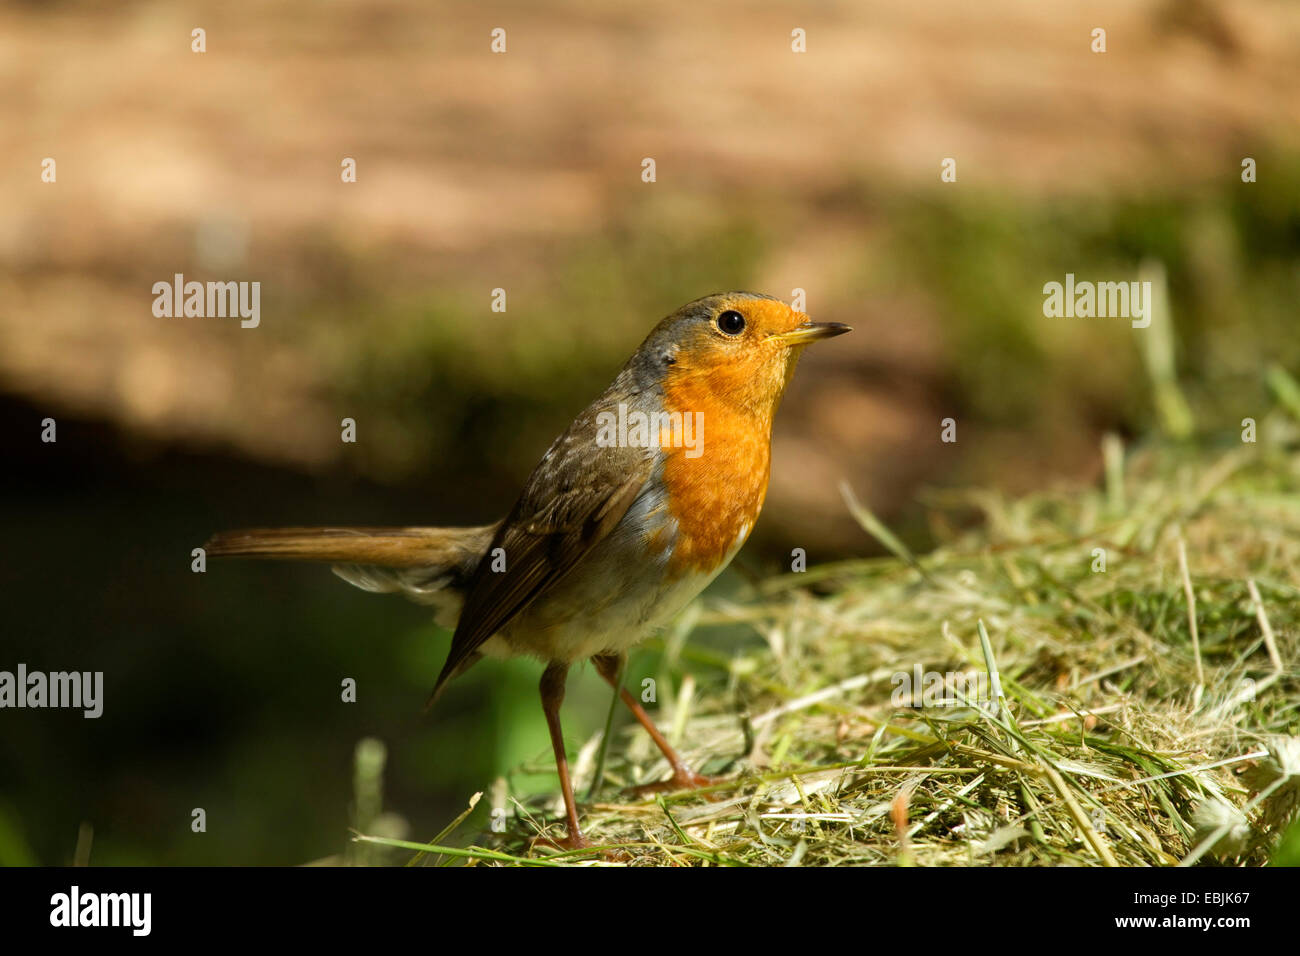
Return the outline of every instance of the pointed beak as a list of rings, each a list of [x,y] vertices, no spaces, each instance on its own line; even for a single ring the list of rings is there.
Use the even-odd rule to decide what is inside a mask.
[[[820,323],[806,322],[785,333],[778,334],[773,337],[791,347],[806,345],[816,340],[837,336],[852,331],[852,327],[839,323]]]

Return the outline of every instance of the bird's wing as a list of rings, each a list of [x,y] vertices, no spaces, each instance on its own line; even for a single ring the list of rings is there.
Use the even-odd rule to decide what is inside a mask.
[[[650,449],[635,447],[605,447],[595,444],[599,405],[592,405],[554,443],[530,477],[517,504],[497,532],[472,577],[449,654],[430,699],[436,699],[448,679],[476,658],[477,649],[559,580],[619,523],[651,474],[653,459]],[[494,555],[504,554],[505,570],[494,570]]]

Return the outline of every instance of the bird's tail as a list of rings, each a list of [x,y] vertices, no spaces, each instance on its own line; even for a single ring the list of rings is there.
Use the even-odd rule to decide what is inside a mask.
[[[439,622],[453,628],[463,600],[464,589],[490,543],[498,525],[464,528],[298,528],[242,530],[215,534],[204,546],[207,556],[239,557],[331,563],[336,575],[364,590],[382,593],[401,593],[418,602],[437,606]]]

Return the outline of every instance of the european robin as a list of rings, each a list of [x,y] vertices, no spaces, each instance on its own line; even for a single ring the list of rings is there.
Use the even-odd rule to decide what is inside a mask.
[[[450,651],[430,697],[433,703],[449,681],[482,658],[530,655],[546,663],[539,687],[566,807],[569,848],[588,845],[581,832],[567,765],[559,714],[570,666],[589,657],[602,677],[613,685],[629,649],[669,620],[724,569],[747,539],[763,505],[769,478],[771,421],[802,350],[810,342],[851,331],[845,324],[817,323],[773,297],[739,292],[712,295],[687,304],[658,324],[600,396],[554,441],[531,474],[509,515],[497,524],[466,528],[302,528],[238,531],[215,535],[206,545],[207,554],[332,562],[339,577],[372,592],[399,592],[439,608],[438,621],[455,629]],[[694,773],[671,747],[633,696],[623,689],[620,696],[666,757],[674,774],[660,787],[697,786],[708,780]]]

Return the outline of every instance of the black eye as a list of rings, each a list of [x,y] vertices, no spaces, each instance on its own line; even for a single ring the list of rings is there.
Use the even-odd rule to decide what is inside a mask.
[[[739,312],[732,310],[728,310],[721,313],[716,320],[718,328],[725,333],[732,335],[737,335],[741,333],[745,326],[745,319]]]

